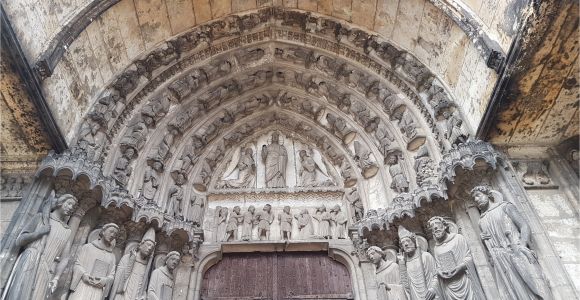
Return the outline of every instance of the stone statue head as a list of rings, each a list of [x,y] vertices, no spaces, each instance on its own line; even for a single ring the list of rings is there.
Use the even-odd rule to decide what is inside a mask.
[[[181,255],[179,252],[175,251],[172,251],[168,253],[165,259],[165,264],[170,271],[174,270],[178,265],[180,261]]]
[[[332,211],[337,212],[337,213],[341,211],[341,209],[339,205],[338,204],[336,205],[332,208]]]
[[[271,210],[271,206],[270,204],[266,204],[263,208],[263,212],[264,211],[269,213]]]
[[[428,222],[428,225],[433,234],[434,238],[437,240],[443,240],[446,238],[448,231],[448,223],[444,218],[439,216],[434,216],[436,217],[432,217]]]
[[[480,210],[485,210],[488,208],[490,201],[491,196],[492,198],[491,190],[488,186],[484,185],[480,185],[473,188],[470,193],[477,205]]]
[[[241,209],[239,206],[235,206],[233,209],[233,213],[234,212],[238,214],[240,213]]]
[[[307,156],[307,154],[306,150],[300,150],[299,153],[299,157],[302,159]]]
[[[409,231],[404,227],[401,225],[400,227],[399,225],[398,233],[400,242],[400,246],[405,253],[409,255],[413,255],[414,254],[417,247],[415,234]]]
[[[57,198],[52,208],[53,212],[55,210],[60,210],[65,216],[69,216],[73,213],[76,206],[78,202],[75,196],[74,196],[70,194],[63,194]]]
[[[386,253],[380,248],[376,246],[372,246],[367,249],[366,253],[369,258],[373,264],[378,265],[383,259],[384,261],[386,257]]]
[[[283,209],[284,212],[288,214],[289,214],[291,209],[290,206],[285,206]]]
[[[248,211],[252,213],[256,212],[255,211],[255,207],[252,205],[248,207]]]
[[[155,231],[153,228],[149,228],[145,234],[144,235],[138,248],[138,252],[143,256],[141,257],[147,257],[151,255],[152,254],[156,244],[155,239]]]
[[[123,154],[124,154],[124,156],[128,159],[132,159],[134,157],[135,151],[132,147],[128,147]]]
[[[322,205],[316,209],[321,212],[326,212],[326,208],[325,205]]]
[[[309,215],[309,213],[307,209],[303,209],[301,212],[301,215]]]
[[[120,229],[119,226],[113,223],[109,223],[104,225],[99,233],[99,238],[107,244],[114,246],[116,240]]]
[[[279,133],[277,132],[273,132],[272,135],[272,143],[278,143],[279,141]]]

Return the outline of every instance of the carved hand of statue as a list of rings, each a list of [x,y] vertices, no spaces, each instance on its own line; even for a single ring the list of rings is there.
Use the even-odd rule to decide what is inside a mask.
[[[491,234],[484,232],[483,231],[480,235],[480,236],[483,241],[491,239],[492,235],[491,237]]]
[[[383,287],[386,291],[390,291],[391,289],[386,283],[382,282],[380,283],[379,284],[379,289],[383,289]]]
[[[49,225],[42,225],[37,232],[38,232],[39,236],[41,236],[45,235],[49,233],[51,229],[51,226]]]
[[[435,299],[436,295],[435,291],[431,290],[433,289],[428,289],[426,293],[426,300],[431,300]]]
[[[49,282],[48,287],[49,289],[51,294],[53,294],[56,290],[58,283],[59,278],[57,277],[55,277]]]
[[[86,273],[84,274],[83,274],[81,278],[83,282],[85,282],[87,284],[92,285],[93,281],[92,277],[88,274],[90,273]]]
[[[439,276],[443,278],[448,279],[455,277],[457,275],[462,274],[467,270],[467,266],[464,264],[460,264],[452,270],[448,271],[438,271]]]
[[[92,285],[98,288],[102,288],[106,285],[107,281],[107,278],[101,277],[95,277],[93,278],[92,279]]]
[[[514,253],[525,256],[531,264],[533,264],[537,263],[537,256],[535,252],[525,246],[518,243],[519,244],[513,244],[509,246]]]

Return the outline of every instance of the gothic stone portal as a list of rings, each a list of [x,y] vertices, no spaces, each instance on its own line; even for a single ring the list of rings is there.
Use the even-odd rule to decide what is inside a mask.
[[[220,262],[208,269],[204,275],[201,292],[201,300],[262,299],[282,300],[287,299],[353,299],[351,278],[346,267],[340,263],[330,258],[327,253],[317,252],[296,252],[292,253],[259,253],[225,254]]]

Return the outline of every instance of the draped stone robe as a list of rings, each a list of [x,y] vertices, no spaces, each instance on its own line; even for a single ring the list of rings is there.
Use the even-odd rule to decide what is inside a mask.
[[[479,284],[478,278],[473,265],[471,253],[465,238],[461,234],[449,233],[445,241],[437,243],[434,249],[434,256],[438,270],[447,270],[452,263],[455,267],[462,263],[466,264],[467,268],[466,272],[449,279],[437,277],[441,289],[442,297],[447,300],[465,300],[486,299]]]
[[[515,206],[508,202],[503,202],[496,205],[490,204],[489,209],[481,214],[479,224],[482,233],[489,234],[491,238],[483,241],[490,254],[492,260],[500,294],[503,299],[517,299],[521,300],[530,299],[550,299],[551,295],[544,281],[540,267],[534,258],[532,263],[527,256],[533,256],[530,250],[523,245],[523,251],[528,253],[516,252],[509,248],[513,244],[521,244],[520,237],[520,232],[508,214],[507,209],[517,210]],[[530,287],[536,287],[534,290]]]
[[[108,294],[114,278],[116,263],[116,259],[111,249],[101,248],[97,240],[90,243],[86,244],[81,247],[76,261],[74,267],[71,288],[74,292],[70,295],[69,300],[102,300]],[[104,287],[100,288],[85,283],[82,279],[83,274],[88,274],[89,276],[96,277],[106,278],[107,283]]]
[[[379,286],[377,294],[377,299],[386,300],[406,300],[407,298],[403,286],[401,285],[399,268],[398,264],[391,261],[387,261],[383,260],[383,262],[376,270],[376,274],[377,282]],[[387,286],[389,290],[386,289]]]
[[[68,225],[61,221],[51,216],[49,222],[51,227],[50,231],[47,235],[36,240],[27,245],[25,250],[21,253],[14,268],[14,276],[11,283],[8,287],[6,298],[10,300],[31,299],[44,299],[47,292],[48,285],[54,276],[50,271],[55,269],[56,264],[55,259],[62,254],[71,235],[71,231]],[[42,224],[42,214],[39,213],[25,226],[21,234],[26,233],[34,233]],[[46,239],[46,244],[42,249],[43,239]],[[32,273],[37,269],[36,275]]]
[[[143,261],[139,256],[137,248],[122,257],[117,268],[115,279],[114,281],[110,299],[119,300],[133,300],[138,299],[139,293],[141,290],[145,294],[147,283],[147,278],[149,266],[149,261],[147,260]]]
[[[436,264],[435,260],[431,254],[427,252],[421,251],[420,254],[412,258],[406,258],[404,268],[409,285],[408,294],[408,298],[411,300],[421,300],[426,299],[427,290],[431,287],[433,290],[437,291],[436,281],[434,285],[433,280],[436,276],[435,272]]]
[[[266,168],[265,180],[266,186],[270,188],[281,188],[286,187],[285,177],[286,175],[287,153],[286,148],[282,145],[276,144],[278,143],[274,143],[269,145],[263,150],[262,154],[265,159],[265,170]]]
[[[171,300],[173,297],[174,277],[173,275],[166,266],[162,266],[162,267],[155,269],[152,273],[149,283],[148,291],[147,296],[147,300]]]

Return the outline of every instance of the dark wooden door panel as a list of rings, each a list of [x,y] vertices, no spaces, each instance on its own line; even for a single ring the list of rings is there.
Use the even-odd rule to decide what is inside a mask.
[[[353,299],[351,280],[348,271],[345,266],[329,258],[326,253],[308,252],[293,252],[291,253],[259,253],[225,254],[220,262],[211,268],[204,274],[201,295],[203,300],[247,300],[315,299],[320,300],[329,299]]]

